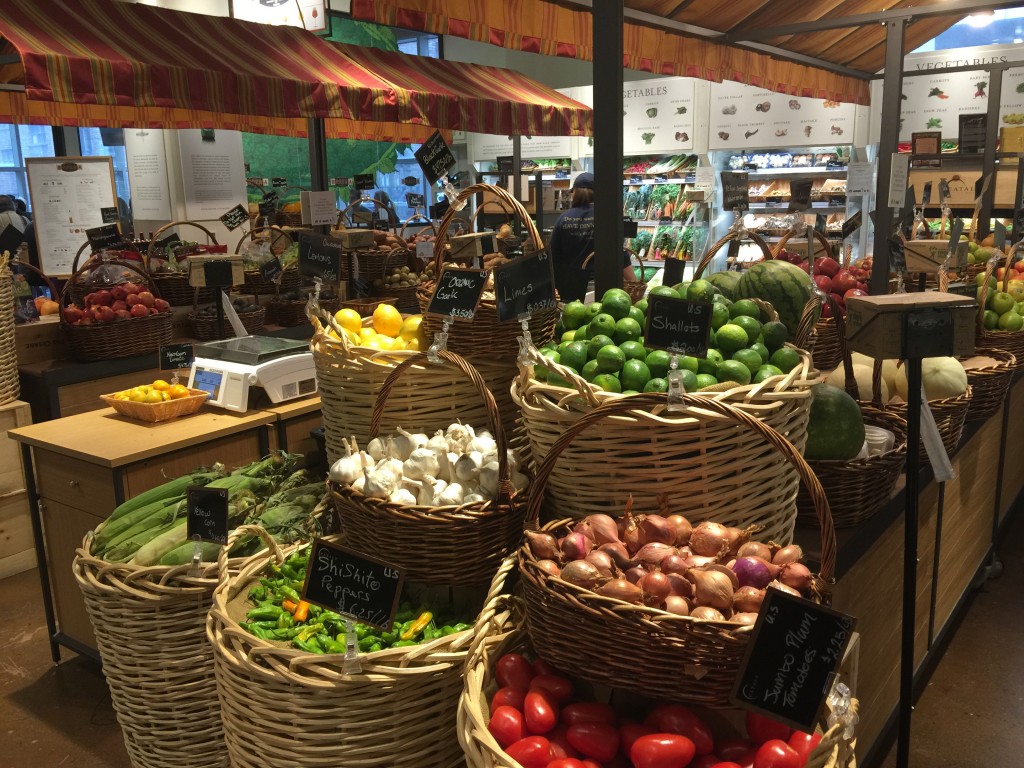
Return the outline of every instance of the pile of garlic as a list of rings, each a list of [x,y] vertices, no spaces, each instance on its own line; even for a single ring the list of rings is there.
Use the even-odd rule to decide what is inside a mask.
[[[499,482],[498,446],[492,435],[486,430],[475,431],[471,426],[455,422],[444,431],[438,430],[431,438],[422,433],[410,433],[399,427],[397,436],[372,439],[364,452],[360,450],[354,436],[345,441],[346,454],[331,466],[328,477],[330,481],[350,487],[369,498],[386,499],[394,503],[441,507],[488,501],[496,498]],[[507,454],[513,486],[518,493],[526,488],[527,478],[517,471],[518,464],[511,449]]]

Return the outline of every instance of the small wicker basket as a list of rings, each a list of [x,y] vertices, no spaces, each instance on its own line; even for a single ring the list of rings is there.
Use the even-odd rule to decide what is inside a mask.
[[[976,342],[976,347],[991,349],[1000,349],[1011,353],[1015,356],[1017,365],[1024,364],[1024,330],[1015,331],[989,330],[984,327],[984,317],[989,287],[989,281],[995,268],[994,258],[985,267],[985,279],[982,283],[978,303]],[[1002,280],[1001,291],[1007,291],[1012,269],[1013,257],[1020,248],[1024,247],[1024,239],[1008,249],[1004,261],[1004,274]]]
[[[1014,353],[1001,349],[975,348],[975,356],[982,356],[991,358],[997,362],[991,365],[966,368],[967,377],[972,391],[972,396],[967,415],[967,421],[984,421],[996,413],[1005,401],[1018,364]],[[961,358],[962,362],[969,358]]]
[[[301,280],[298,272],[297,265],[290,265],[282,270],[279,282],[269,281],[264,278],[262,272],[258,269],[245,269],[244,289],[248,293],[259,295],[274,294],[281,290],[291,290],[299,287]],[[253,227],[250,231],[244,233],[236,245],[235,250],[236,254],[240,253],[243,245],[247,240],[254,241],[260,236],[270,240],[271,251],[275,256],[279,256],[291,247],[294,242],[292,235],[287,231],[277,226]]]
[[[176,221],[163,226],[153,234],[146,255],[147,268],[154,284],[159,288],[161,296],[172,306],[188,306],[195,302],[201,304],[212,303],[216,298],[216,289],[208,288],[195,288],[190,285],[187,272],[176,273],[165,273],[157,272],[152,269],[156,245],[161,235],[170,229],[180,226],[189,226],[199,229],[205,234],[208,244],[219,245],[215,234],[200,223],[191,221]]]
[[[153,404],[120,399],[114,394],[101,395],[100,399],[119,414],[128,418],[151,423],[161,422],[196,413],[209,396],[207,392],[190,388],[190,396]]]

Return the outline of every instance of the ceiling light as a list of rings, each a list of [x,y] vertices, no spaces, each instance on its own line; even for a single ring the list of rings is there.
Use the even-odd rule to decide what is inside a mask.
[[[988,11],[986,12],[981,12],[966,17],[966,23],[974,28],[983,28],[991,24],[994,19],[994,11]]]

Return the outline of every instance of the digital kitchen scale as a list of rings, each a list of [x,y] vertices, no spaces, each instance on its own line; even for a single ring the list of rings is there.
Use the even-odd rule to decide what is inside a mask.
[[[195,355],[189,378],[189,387],[209,392],[208,404],[239,412],[248,411],[258,386],[272,403],[278,403],[312,394],[317,391],[314,362],[307,341],[258,336],[246,336],[195,345]]]

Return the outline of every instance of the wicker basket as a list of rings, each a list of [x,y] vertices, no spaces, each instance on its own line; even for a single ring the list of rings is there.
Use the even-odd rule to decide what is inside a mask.
[[[601,404],[627,399],[622,395],[600,391],[569,370],[532,350],[530,364],[522,366],[510,394],[521,409],[534,460],[541,461],[560,443],[565,452],[548,481],[545,518],[580,517],[599,511],[618,517],[631,493],[637,512],[658,512],[665,498],[688,498],[688,513],[700,519],[714,514],[720,522],[738,526],[763,525],[764,536],[786,544],[792,540],[798,475],[770,446],[765,446],[728,421],[696,419],[689,413],[678,415],[665,411],[666,398],[628,402],[649,403],[652,409],[637,407],[602,424],[601,430],[579,435],[570,445],[565,443],[564,434]],[[694,396],[698,402],[731,404],[777,430],[802,451],[810,408],[810,387],[815,383],[808,354],[803,351],[801,364],[785,375],[752,386],[720,385],[720,391],[705,390]],[[532,363],[550,368],[575,386],[574,390],[535,380]],[[747,474],[736,473],[739,465],[759,479],[754,485]]]
[[[339,308],[347,308],[352,309],[364,317],[369,317],[377,307],[383,304],[395,305],[397,300],[393,297],[388,296],[377,298],[362,298],[345,300],[340,302]]]
[[[425,584],[459,586],[488,584],[501,562],[518,544],[522,535],[525,507],[525,494],[516,492],[512,486],[506,435],[495,401],[481,375],[465,360],[450,352],[439,352],[440,356],[459,378],[467,379],[486,408],[487,423],[496,441],[499,460],[499,486],[495,500],[443,507],[395,504],[385,499],[369,498],[351,488],[332,484],[331,490],[341,527],[348,541],[357,549],[374,552],[378,557],[403,569],[410,580]],[[376,435],[393,387],[413,366],[428,367],[428,353],[422,352],[409,357],[392,370],[381,387],[371,415],[371,437]],[[445,428],[447,423],[436,422],[429,429]],[[466,422],[479,427],[481,422]]]
[[[929,400],[928,404],[934,418],[947,454],[952,455],[958,446],[972,398],[972,387],[968,386],[967,391],[958,397],[934,400]],[[905,420],[907,416],[907,403],[889,403],[888,408]],[[923,439],[920,446],[920,465],[929,465],[929,460]]]
[[[101,395],[100,398],[120,415],[136,420],[153,423],[165,421],[195,413],[209,397],[209,393],[203,390],[189,389],[190,396],[152,404],[119,399],[113,394]]]
[[[106,250],[103,257],[100,252],[92,251],[90,242],[85,242],[78,250],[72,262],[71,273],[79,273],[79,263],[83,264],[80,274],[80,278],[70,287],[71,302],[80,306],[84,306],[86,296],[91,292],[103,289],[108,289],[117,284],[127,282],[127,279],[113,282],[102,282],[92,283],[90,279],[92,270],[104,263],[131,263],[142,268],[148,274],[144,256],[132,247],[121,250]],[[82,257],[89,250],[89,255],[84,262],[80,262]]]
[[[9,252],[0,253],[0,405],[17,400],[20,394],[20,384],[16,351],[13,284],[13,278],[9,263]]]
[[[375,286],[371,292],[373,297],[387,297],[389,302],[403,313],[418,314],[420,309],[417,297],[417,285],[403,286],[385,284],[379,288]],[[397,268],[407,267],[419,274],[423,269],[423,264],[417,256],[410,250],[399,254],[392,253],[390,270],[383,278],[387,278]],[[401,264],[397,263],[401,257]]]
[[[699,279],[710,264],[715,255],[726,245],[734,240],[740,240],[745,237],[752,241],[761,251],[765,260],[771,260],[773,256],[771,250],[765,241],[759,235],[752,231],[733,229],[713,244],[696,265],[692,280]]]
[[[362,672],[350,675],[343,670],[343,656],[311,654],[258,639],[239,626],[246,591],[270,563],[283,562],[283,552],[276,550],[247,559],[236,576],[224,577],[215,591],[206,629],[215,658],[217,688],[222,710],[225,740],[234,768],[295,768],[299,766],[334,766],[348,768],[422,768],[426,765],[453,768],[465,765],[455,734],[457,701],[462,689],[462,673],[472,635],[471,630],[408,647],[361,655]]]
[[[622,287],[630,297],[630,300],[634,303],[641,300],[646,295],[647,283],[642,280],[624,280]],[[595,255],[593,251],[584,260],[581,266],[581,271],[586,271],[590,262]]]
[[[284,211],[278,208],[275,214],[275,224],[279,227],[290,227],[297,228],[303,226],[301,210],[296,212],[290,212]],[[307,188],[299,186],[289,186],[281,191],[279,198],[280,204],[283,204],[289,192],[296,190],[300,192],[305,191],[309,191]]]
[[[968,379],[972,393],[967,415],[967,421],[984,421],[996,413],[1005,401],[1017,364],[1016,356],[1010,352],[1000,349],[975,349],[975,356],[987,356],[999,361],[996,365],[966,369]],[[962,362],[968,358],[961,358]]]
[[[515,322],[498,322],[497,304],[493,292],[485,292],[478,307],[472,323],[456,323],[450,328],[448,346],[453,352],[471,358],[477,357],[511,361],[519,354],[518,338],[521,332],[520,325]],[[503,189],[485,184],[475,184],[461,191],[458,199],[463,201],[477,193],[487,192],[495,195],[516,212],[529,232],[530,238],[538,250],[543,249],[543,241],[532,220],[522,204]],[[554,338],[554,331],[560,310],[552,309],[530,315],[529,327],[534,343],[541,346]],[[434,281],[421,283],[417,291],[420,308],[424,315],[423,324],[431,338],[441,330],[443,319],[424,314],[437,285]],[[440,275],[444,259],[448,229],[457,212],[452,205],[441,221],[434,250],[436,275]]]
[[[377,247],[369,248],[353,249],[352,253],[357,263],[359,279],[366,281],[380,279],[391,272],[394,268],[404,266],[408,257],[408,247],[391,250],[383,250]],[[392,234],[399,239],[405,242],[399,233],[397,226],[398,218],[393,208],[385,203],[373,198],[360,197],[339,213],[336,227],[341,227],[346,221],[348,216],[352,209],[365,203],[371,203],[376,209],[385,211],[388,215],[389,222],[393,223]]]
[[[142,318],[134,318],[107,323],[84,325],[72,325],[68,323],[63,310],[60,315],[60,321],[66,341],[73,357],[81,361],[94,361],[134,356],[155,352],[163,345],[171,340],[173,316],[171,312],[163,312]],[[68,303],[70,291],[82,272],[92,268],[88,262],[73,274],[65,284],[59,300],[63,308]],[[150,283],[151,291],[159,297],[159,290],[142,268],[131,263],[119,260],[110,260],[109,264],[116,264],[136,273]]]
[[[1012,353],[1015,357],[1018,365],[1024,363],[1024,330],[1014,331],[988,330],[984,328],[983,322],[989,284],[989,279],[992,275],[995,267],[995,261],[990,259],[985,268],[985,279],[982,284],[982,289],[978,301],[978,307],[976,338],[976,347],[991,349],[1000,349]],[[1005,270],[1002,282],[1001,291],[1007,291],[1011,270],[1012,258],[1021,243],[1009,248],[1005,257],[1004,266]]]
[[[211,341],[232,338],[236,336],[235,331],[225,315],[222,329],[217,316],[199,315],[198,308],[195,304],[193,310],[187,315],[191,324],[193,337],[200,341]],[[264,327],[266,316],[266,308],[257,305],[257,308],[253,311],[238,313],[238,317],[247,334],[252,335],[258,334]],[[258,301],[259,294],[254,294],[254,301]]]
[[[526,545],[520,548],[518,559],[524,590],[528,634],[540,657],[558,669],[578,670],[580,676],[592,683],[633,690],[660,699],[725,708],[752,629],[725,622],[701,621],[600,596],[548,575]],[[764,443],[799,476],[814,500],[821,533],[821,570],[811,590],[815,600],[828,603],[833,574],[836,540],[828,503],[821,485],[796,448],[780,434],[752,416],[728,404],[693,395],[683,395],[684,414],[698,423],[724,423],[743,435],[745,443]],[[612,417],[647,411],[665,403],[664,395],[649,394],[624,397],[599,407],[570,428],[541,463],[531,489],[526,525],[537,519],[551,473],[566,447],[589,426],[600,425],[600,431],[607,430]],[[666,510],[675,502],[691,521],[710,519],[729,525],[747,525],[751,519],[736,520],[732,509],[697,509],[686,494],[672,493],[666,500]],[[778,485],[772,475],[781,475],[780,469],[766,470],[751,465],[735,454],[726,459],[748,487]],[[548,522],[541,530],[556,536],[568,530],[569,520]],[[771,530],[762,529],[757,538],[766,541],[775,538]],[[712,470],[717,457],[704,455],[705,466]],[[644,480],[635,478],[626,490],[635,490]]]
[[[299,287],[301,280],[298,272],[297,265],[291,265],[283,269],[280,278],[280,282],[267,281],[260,270],[248,268],[244,270],[244,291],[256,295],[275,294],[279,291],[293,290]],[[253,228],[242,235],[235,247],[235,254],[240,253],[242,246],[247,240],[255,241],[260,233],[267,233],[261,236],[271,240],[271,252],[278,257],[293,245],[294,241],[290,233],[277,226],[264,226]]]
[[[151,267],[156,243],[164,232],[177,226],[188,226],[197,228],[205,234],[208,244],[219,245],[214,233],[198,222],[186,221],[176,221],[163,226],[153,234],[146,255],[146,264],[152,281],[159,289],[161,296],[173,306],[188,306],[194,303],[204,304],[216,301],[216,288],[195,288],[190,285],[187,273],[162,273],[153,271]]]

